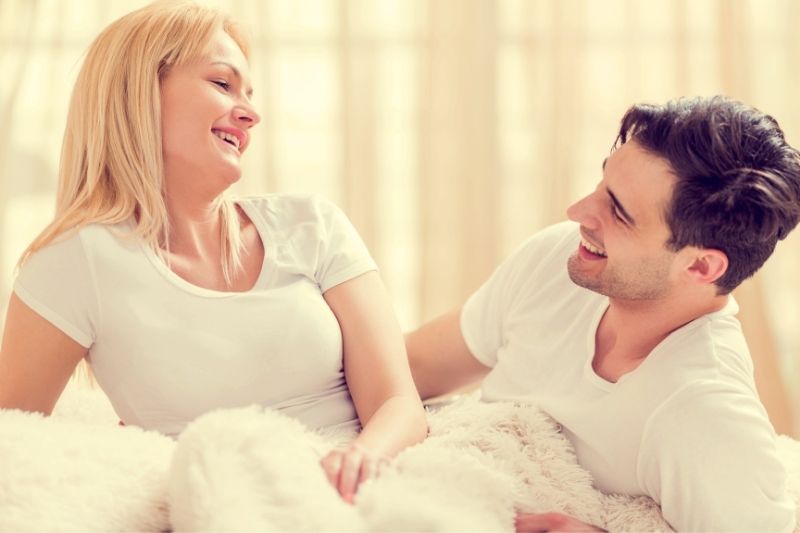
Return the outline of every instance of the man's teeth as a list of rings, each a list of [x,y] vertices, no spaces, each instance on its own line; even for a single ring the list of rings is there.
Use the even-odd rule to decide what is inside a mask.
[[[581,242],[582,246],[594,254],[599,256],[606,257],[606,253],[602,250],[596,247],[587,241],[582,239]]]
[[[215,135],[223,140],[231,143],[238,151],[239,147],[239,139],[235,136],[229,133],[218,130],[211,130]]]

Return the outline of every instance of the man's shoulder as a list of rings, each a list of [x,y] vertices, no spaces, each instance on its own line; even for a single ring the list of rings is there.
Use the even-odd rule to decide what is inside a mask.
[[[562,245],[568,243],[577,242],[579,239],[579,225],[572,221],[563,221],[558,223],[548,226],[532,234],[525,242],[522,246],[543,246],[550,247]]]
[[[662,381],[673,381],[673,391],[692,383],[723,383],[750,388],[754,387],[752,362],[745,338],[735,314],[737,307],[733,300],[718,312],[702,316],[671,334],[651,355],[656,371]]]
[[[491,307],[498,316],[504,316],[504,329],[518,324],[527,331],[526,336],[531,334],[533,325],[557,328],[577,320],[591,320],[590,316],[606,298],[602,295],[579,286],[570,279],[568,269],[568,257],[576,251],[580,237],[577,223],[565,222],[544,228],[527,239],[497,267],[488,281],[468,301],[468,307],[481,306]],[[548,335],[551,331],[542,330],[541,335]]]
[[[531,235],[517,247],[507,260],[543,265],[553,260],[558,261],[558,266],[566,268],[563,259],[575,249],[580,237],[577,224],[570,221],[565,221],[544,228]]]

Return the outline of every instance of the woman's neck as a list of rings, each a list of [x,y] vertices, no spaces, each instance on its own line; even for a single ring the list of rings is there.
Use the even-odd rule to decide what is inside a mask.
[[[219,257],[221,230],[220,198],[209,201],[191,201],[181,198],[171,198],[167,196],[166,205],[169,216],[169,226],[168,244],[170,253],[198,258]]]

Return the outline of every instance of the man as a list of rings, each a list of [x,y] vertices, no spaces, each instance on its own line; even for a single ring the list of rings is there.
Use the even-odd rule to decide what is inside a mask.
[[[424,399],[482,379],[482,397],[488,401],[527,397],[558,421],[574,446],[579,462],[592,473],[597,488],[607,492],[650,496],[661,505],[664,517],[676,530],[792,530],[795,525],[795,507],[786,494],[786,473],[776,454],[775,435],[755,390],[752,364],[730,292],[764,263],[775,247],[796,225],[800,216],[800,154],[786,143],[776,120],[738,102],[718,97],[707,99],[681,99],[662,106],[637,105],[626,111],[613,152],[603,163],[602,178],[595,190],[566,211],[572,221],[549,227],[530,238],[458,309],[406,336],[414,379]],[[567,516],[552,514],[518,516],[517,530],[579,529],[586,526]]]

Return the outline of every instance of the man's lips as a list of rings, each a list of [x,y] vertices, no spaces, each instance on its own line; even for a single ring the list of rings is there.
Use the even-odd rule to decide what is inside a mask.
[[[607,255],[604,249],[594,244],[587,239],[583,238],[581,241],[581,247],[585,249],[595,255],[603,257]]]
[[[582,241],[580,245],[579,243],[578,253],[581,258],[588,261],[599,261],[607,259],[605,256],[597,254],[591,251],[586,247]]]

